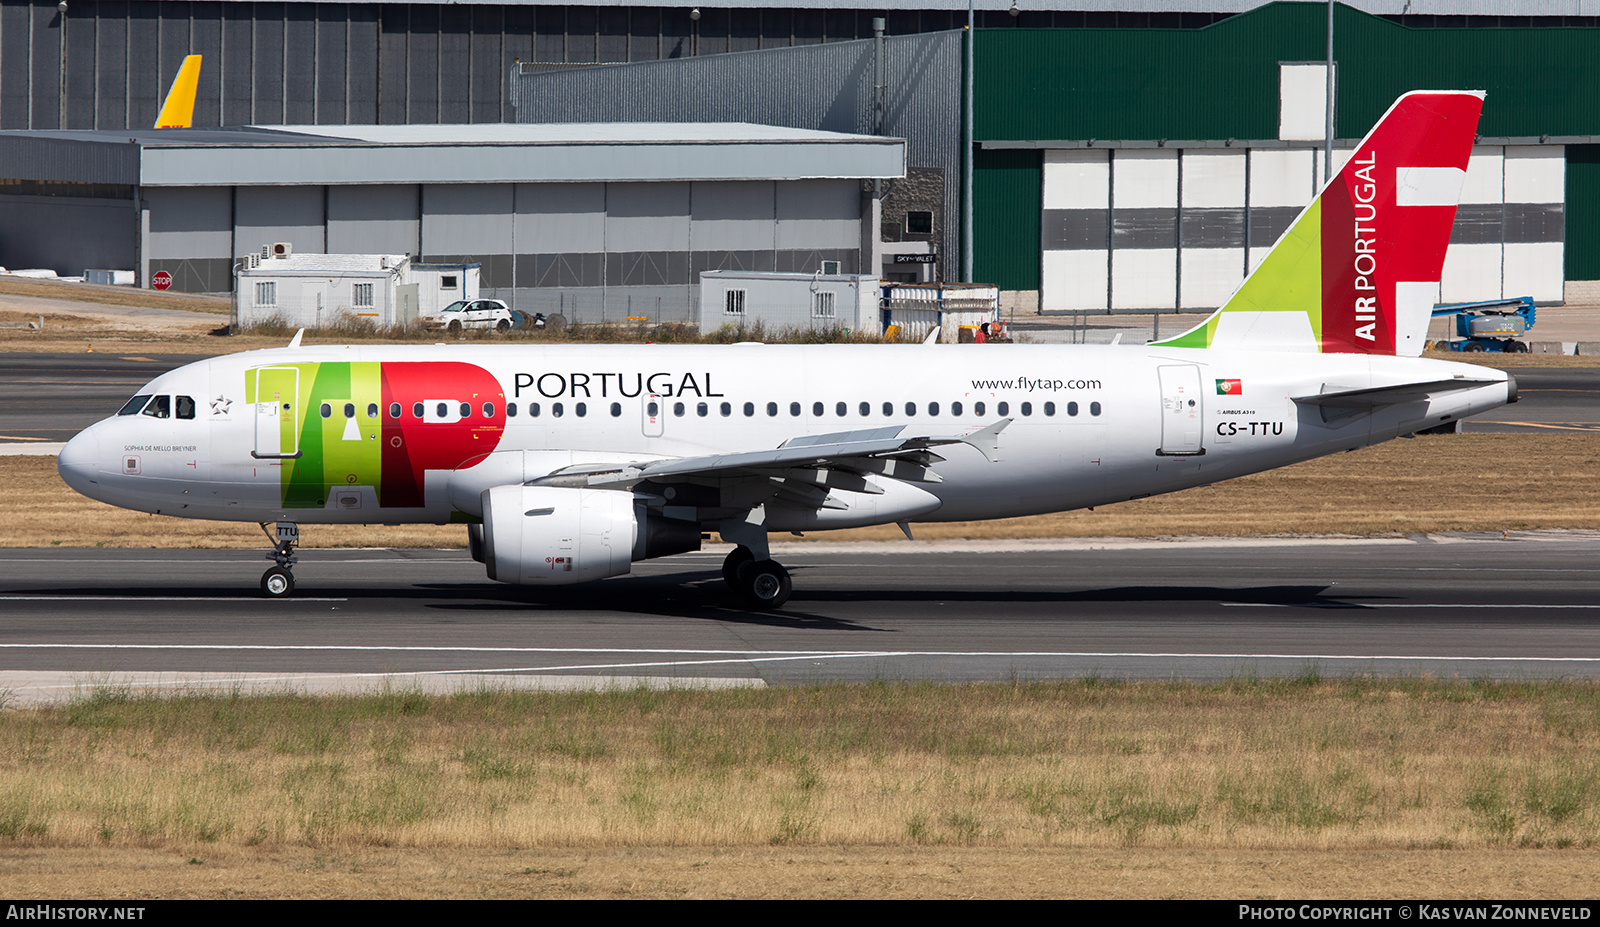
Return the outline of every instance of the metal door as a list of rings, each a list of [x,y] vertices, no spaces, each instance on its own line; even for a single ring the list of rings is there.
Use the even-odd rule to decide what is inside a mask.
[[[1162,421],[1160,454],[1167,456],[1203,455],[1203,399],[1199,366],[1195,365],[1171,365],[1158,367],[1162,400]]]
[[[299,430],[298,387],[300,370],[290,367],[269,367],[253,370],[256,381],[255,426],[255,448],[252,455],[257,458],[297,458],[300,454],[298,446]]]

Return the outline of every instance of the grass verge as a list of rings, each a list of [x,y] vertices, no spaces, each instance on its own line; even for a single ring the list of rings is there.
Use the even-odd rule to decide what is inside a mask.
[[[112,685],[93,686],[66,706],[8,711],[0,721],[0,846],[75,848],[315,848],[335,852],[392,847],[447,849],[818,846],[1302,850],[1591,850],[1600,841],[1600,684],[1320,678],[1310,671],[1299,679],[1190,683],[1119,683],[1098,679],[1001,685],[872,684],[763,689],[545,693],[487,689],[439,697],[404,691],[333,697],[142,697]]]

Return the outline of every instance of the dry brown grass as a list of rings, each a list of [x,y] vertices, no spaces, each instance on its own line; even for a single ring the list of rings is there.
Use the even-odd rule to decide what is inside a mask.
[[[309,847],[340,855],[380,848],[499,850],[653,847],[945,847],[1367,852],[1404,850],[1593,849],[1600,838],[1600,688],[1591,683],[1522,684],[1351,679],[1331,682],[1309,675],[1298,680],[1119,684],[1096,680],[1004,685],[892,684],[771,689],[557,693],[481,691],[446,697],[395,691],[366,696],[144,699],[112,686],[90,687],[71,705],[6,712],[0,728],[0,846],[74,848],[176,848],[198,855]]]
[[[1479,530],[1600,529],[1600,434],[1546,435],[1467,434],[1402,440],[1193,490],[1082,511],[1015,519],[913,526],[918,539],[930,539],[1206,535],[1350,535]],[[13,502],[0,509],[0,545],[16,547],[81,546],[211,548],[254,548],[265,540],[253,524],[194,521],[128,512],[81,497],[61,482],[50,457],[0,457],[0,481],[12,488]],[[307,547],[462,547],[466,542],[462,526],[306,526],[301,533]],[[902,537],[896,527],[808,533],[815,540],[884,540]]]
[[[210,847],[199,848],[15,848],[4,853],[5,883],[15,897],[70,899],[302,898],[453,899],[481,898],[592,899],[810,898],[831,899],[1111,898],[1116,899],[1532,899],[1587,899],[1600,881],[1600,853],[1550,850],[1203,850],[1141,847],[1080,849],[1047,847],[641,847],[569,849],[279,848]]]
[[[90,304],[172,309],[227,314],[231,305],[230,297],[159,291],[134,287],[94,285],[53,280],[0,275],[0,296],[18,296],[67,301]]]

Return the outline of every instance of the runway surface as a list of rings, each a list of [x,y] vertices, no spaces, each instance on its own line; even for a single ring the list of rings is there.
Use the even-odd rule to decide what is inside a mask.
[[[584,586],[539,591],[493,583],[462,553],[447,551],[305,551],[295,599],[268,601],[255,590],[264,561],[249,552],[121,550],[0,550],[0,687],[14,699],[60,698],[96,685],[215,684],[230,688],[371,689],[386,683],[448,689],[465,686],[751,685],[910,679],[950,682],[1103,677],[1141,679],[1367,674],[1509,679],[1600,676],[1600,532],[1535,532],[1526,534],[1321,542],[1238,541],[783,545],[774,554],[794,571],[796,595],[782,611],[743,612],[721,582],[719,550],[638,564],[636,574]]]
[[[192,355],[129,355],[0,353],[0,442],[62,442],[94,422],[115,413],[144,384],[163,372],[200,359]],[[1514,368],[1522,401],[1476,417],[1462,425],[1466,432],[1569,432],[1600,431],[1600,368]]]

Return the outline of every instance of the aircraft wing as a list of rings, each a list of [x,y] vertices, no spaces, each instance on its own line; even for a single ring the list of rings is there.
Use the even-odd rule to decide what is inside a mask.
[[[550,485],[584,485],[596,488],[631,488],[641,483],[705,482],[746,477],[777,479],[791,485],[874,493],[882,491],[862,478],[869,474],[916,482],[940,482],[931,465],[945,460],[930,449],[963,443],[972,446],[994,461],[999,435],[1011,421],[1009,417],[982,429],[959,435],[908,435],[909,426],[894,426],[792,438],[775,448],[725,454],[643,461],[627,464],[573,465],[531,482]]]
[[[1504,383],[1501,379],[1451,378],[1417,383],[1407,383],[1389,386],[1356,389],[1324,388],[1324,392],[1292,397],[1295,403],[1341,410],[1366,410],[1399,403],[1423,400],[1434,394]]]

